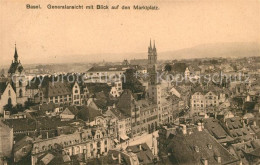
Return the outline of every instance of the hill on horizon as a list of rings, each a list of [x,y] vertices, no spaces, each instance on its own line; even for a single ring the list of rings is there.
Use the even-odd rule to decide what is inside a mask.
[[[190,59],[199,58],[206,58],[221,57],[225,58],[229,57],[234,58],[238,58],[254,56],[260,56],[260,43],[254,42],[232,42],[228,43],[218,43],[206,44],[198,45],[193,47],[176,50],[170,51],[160,51],[159,46],[157,50],[158,56],[158,60]],[[110,53],[100,54],[82,54],[68,55],[55,58],[51,60],[51,62],[47,61],[50,59],[42,59],[40,63],[36,62],[38,64],[46,64],[77,63],[95,63],[104,61],[109,62],[121,62],[125,59],[131,60],[134,59],[147,59],[147,52],[141,52],[139,53],[120,53],[114,54]],[[25,62],[21,61],[23,64],[27,64]],[[93,58],[89,58],[90,55]],[[10,65],[6,65],[5,67]]]
[[[182,49],[174,51],[170,51],[166,52],[158,53],[158,59],[167,59],[172,58],[179,59],[200,58],[204,58],[221,57],[225,58],[229,57],[234,58],[238,58],[254,56],[260,56],[260,44],[255,42],[248,43],[244,42],[245,43],[240,43],[234,42],[236,43],[225,43],[207,44],[199,45],[194,47]]]

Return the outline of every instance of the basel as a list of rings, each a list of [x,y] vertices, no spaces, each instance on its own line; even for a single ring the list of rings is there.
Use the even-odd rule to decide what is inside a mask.
[[[36,5],[26,4],[26,8],[29,9],[41,9],[41,6],[40,5]]]

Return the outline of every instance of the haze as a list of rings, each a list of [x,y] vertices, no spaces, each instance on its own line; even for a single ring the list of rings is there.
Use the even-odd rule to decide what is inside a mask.
[[[52,1],[46,0],[42,1],[8,0],[0,0],[1,14],[1,32],[0,65],[9,65],[13,58],[15,41],[16,42],[20,60],[25,64],[34,63],[40,63],[63,62],[64,58],[73,56],[78,57],[84,57],[85,60],[94,61],[100,61],[104,59],[108,61],[124,59],[133,53],[133,58],[139,58],[134,53],[146,53],[150,38],[155,39],[158,50],[158,53],[192,47],[198,45],[211,43],[234,42],[247,42],[260,43],[259,26],[260,28],[260,1],[252,0],[238,0],[232,1],[208,0],[204,1],[196,0],[145,0],[112,0],[108,1],[100,0],[95,1],[81,0],[58,0]],[[50,10],[46,8],[46,4],[59,5],[75,5],[73,4],[88,5],[106,4],[113,5],[153,5],[159,5],[160,11],[114,10]],[[27,3],[32,4],[41,4],[42,10],[29,10],[25,7]],[[82,59],[74,59],[77,61]]]

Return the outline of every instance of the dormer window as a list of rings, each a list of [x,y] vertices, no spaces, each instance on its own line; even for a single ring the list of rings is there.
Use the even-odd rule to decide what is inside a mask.
[[[196,146],[194,148],[196,152],[199,152],[199,148],[200,147]]]
[[[207,145],[210,150],[212,149],[212,145],[210,144]]]

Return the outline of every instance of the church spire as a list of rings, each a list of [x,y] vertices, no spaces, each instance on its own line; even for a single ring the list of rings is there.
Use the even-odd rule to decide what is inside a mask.
[[[150,46],[148,48],[148,53],[152,53],[152,48],[151,37],[150,40]]]
[[[155,41],[154,39],[154,43],[153,50],[156,50]]]
[[[15,42],[15,47],[14,60],[15,63],[18,63],[18,56],[17,51],[16,44]]]

